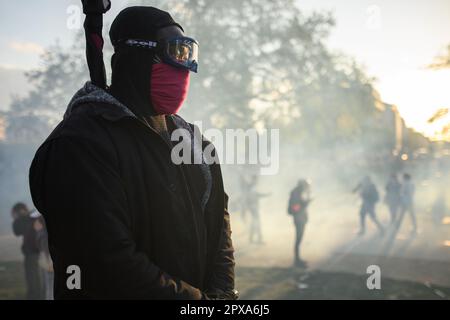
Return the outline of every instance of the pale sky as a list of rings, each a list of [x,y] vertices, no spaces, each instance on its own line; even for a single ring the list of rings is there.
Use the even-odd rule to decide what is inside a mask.
[[[426,121],[438,108],[450,107],[450,70],[434,71],[427,70],[425,66],[432,62],[433,58],[450,43],[450,0],[416,0],[412,1],[400,0],[298,0],[299,7],[308,12],[319,10],[328,10],[334,13],[337,23],[328,42],[329,46],[350,55],[366,68],[369,75],[377,78],[376,87],[384,101],[397,105],[407,124],[429,135],[433,134],[434,128],[427,126]],[[58,39],[64,45],[68,45],[76,31],[67,28],[68,9],[70,5],[79,4],[80,0],[55,0],[21,1],[0,0],[0,68],[27,70],[39,66],[39,53]],[[129,2],[125,0],[113,0],[113,9],[108,15],[107,20],[111,20],[119,10]],[[11,94],[9,87],[0,89],[0,95]]]

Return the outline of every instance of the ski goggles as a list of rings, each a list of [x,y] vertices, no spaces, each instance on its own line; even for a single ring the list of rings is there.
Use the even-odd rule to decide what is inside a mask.
[[[198,42],[191,38],[180,36],[158,42],[146,40],[129,39],[121,42],[128,46],[150,49],[156,49],[157,55],[162,61],[175,67],[188,69],[193,72],[197,73],[198,69]]]

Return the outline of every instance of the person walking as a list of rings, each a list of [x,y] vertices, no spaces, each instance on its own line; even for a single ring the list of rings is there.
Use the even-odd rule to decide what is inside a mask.
[[[379,230],[380,234],[384,234],[384,228],[378,220],[376,216],[375,208],[376,204],[379,200],[379,194],[374,183],[372,181],[368,175],[362,181],[353,191],[354,193],[358,192],[360,196],[362,201],[360,211],[360,229],[357,235],[364,235],[366,230],[366,216],[368,215],[375,224]]]
[[[402,186],[398,179],[396,174],[392,174],[389,179],[388,183],[386,184],[385,191],[386,193],[385,198],[385,202],[389,209],[390,214],[391,224],[394,224],[397,218],[400,206],[401,206],[401,188]]]

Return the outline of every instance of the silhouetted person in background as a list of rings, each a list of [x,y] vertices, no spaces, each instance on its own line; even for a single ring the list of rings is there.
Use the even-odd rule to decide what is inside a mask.
[[[257,244],[264,244],[263,239],[261,227],[260,213],[260,209],[259,205],[260,199],[269,195],[268,193],[261,193],[257,191],[257,175],[252,175],[249,182],[247,186],[248,187],[246,197],[244,200],[245,205],[244,206],[245,210],[249,213],[250,218],[249,225],[249,242]]]
[[[391,223],[392,225],[396,221],[398,212],[401,204],[401,185],[396,174],[392,174],[390,177],[388,182],[385,188],[386,195],[385,196],[385,202],[389,208]]]
[[[241,190],[239,200],[241,217],[243,222],[247,227],[250,223],[249,221],[249,217],[251,214],[251,204],[249,200],[250,196],[249,195],[253,187],[251,179],[252,180],[249,176],[242,173],[241,175],[240,173],[240,188]]]
[[[401,205],[402,219],[407,211],[410,216],[412,224],[412,232],[415,233],[417,232],[417,225],[415,212],[414,207],[414,199],[415,187],[411,180],[411,176],[407,172],[403,176],[403,182],[401,190]]]
[[[40,269],[42,275],[43,293],[43,298],[46,300],[53,300],[53,287],[54,277],[53,264],[50,255],[48,244],[48,235],[43,216],[35,211],[36,215],[36,219],[34,220],[33,227],[36,233],[36,237],[37,245],[39,249],[40,253],[39,263]]]
[[[24,264],[26,288],[26,300],[39,300],[43,299],[43,290],[41,273],[39,265],[39,258],[40,252],[37,240],[37,235],[33,226],[36,219],[24,203],[17,203],[12,208],[11,213],[14,221],[12,226],[14,234],[17,236],[22,236],[23,240],[21,249],[24,256]]]
[[[305,179],[300,179],[296,187],[291,191],[289,200],[288,213],[293,216],[294,223],[296,231],[294,250],[294,266],[303,267],[307,267],[307,262],[301,259],[300,250],[301,241],[302,241],[306,224],[308,219],[307,209],[311,201],[310,191],[310,187],[309,183]]]
[[[444,192],[440,192],[439,196],[437,198],[433,204],[432,209],[431,211],[433,224],[436,226],[441,226],[444,218],[447,213],[447,207],[446,205]]]
[[[376,217],[375,206],[379,199],[379,194],[374,184],[371,180],[367,175],[362,181],[353,191],[354,193],[358,191],[362,201],[360,212],[360,230],[358,234],[361,235],[365,234],[366,226],[365,222],[366,218],[367,214],[377,226],[381,234],[383,234],[384,230],[381,224]]]

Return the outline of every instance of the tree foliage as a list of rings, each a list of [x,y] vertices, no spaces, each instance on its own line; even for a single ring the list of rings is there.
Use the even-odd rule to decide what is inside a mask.
[[[449,44],[446,49],[446,52],[435,57],[434,61],[429,66],[430,70],[431,69],[437,70],[450,68],[450,44]]]
[[[6,134],[9,141],[21,143],[37,142],[42,141],[60,119],[68,103],[70,98],[81,86],[86,81],[89,76],[85,65],[83,48],[79,41],[75,41],[73,46],[68,49],[64,49],[57,43],[46,50],[46,51],[41,57],[41,67],[26,73],[27,79],[32,86],[32,90],[25,95],[13,97],[9,110],[6,112],[7,126]]]
[[[370,80],[365,74],[350,58],[332,52],[325,46],[335,22],[329,13],[303,14],[296,1],[246,0],[215,1],[197,0],[171,0],[158,2],[182,23],[187,33],[196,37],[200,42],[200,72],[192,84],[189,113],[196,119],[210,120],[217,126],[244,128],[258,126],[282,128],[293,141],[313,141],[317,144],[323,141],[350,140],[366,131],[371,117],[376,111],[377,99]]]
[[[130,4],[154,5],[167,10],[183,25],[187,33],[200,41],[200,73],[192,78],[189,102],[184,111],[189,120],[202,120],[212,126],[241,128],[258,127],[272,127],[281,128],[290,142],[308,142],[319,144],[325,141],[343,140],[350,141],[370,130],[377,101],[371,83],[362,70],[349,58],[331,52],[325,44],[334,25],[333,17],[328,13],[314,13],[305,15],[294,0],[277,1],[265,0],[230,0],[226,1],[188,0],[157,1],[131,1]],[[84,56],[84,42],[80,35],[74,40],[74,46],[68,50],[57,45],[49,49],[42,59],[42,68],[27,75],[34,88],[27,96],[14,99],[7,117],[8,123],[7,136],[24,140],[41,139],[60,118],[71,96],[88,78]]]

